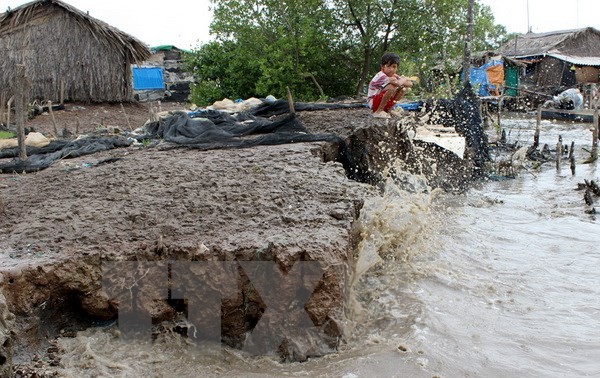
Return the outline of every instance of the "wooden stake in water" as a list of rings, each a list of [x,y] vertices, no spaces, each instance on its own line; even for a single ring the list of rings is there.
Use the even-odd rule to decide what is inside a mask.
[[[541,105],[538,109],[537,113],[536,122],[536,127],[534,135],[534,140],[533,147],[536,148],[539,146],[539,141],[541,125],[542,113],[542,109]]]
[[[572,142],[569,150],[569,154],[570,168],[573,176],[574,174],[575,176],[576,166],[574,151],[574,148],[575,144],[573,140]]]
[[[589,160],[593,161],[596,160],[597,156],[597,150],[600,125],[599,118],[599,109],[595,109],[593,117],[593,122],[592,129],[593,137],[592,146],[591,159]]]
[[[556,149],[556,168],[560,173],[561,167],[562,150],[563,148],[562,141],[562,137],[563,136],[559,135]]]

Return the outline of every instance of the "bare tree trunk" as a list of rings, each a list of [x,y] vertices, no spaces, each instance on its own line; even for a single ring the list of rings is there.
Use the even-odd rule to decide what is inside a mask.
[[[470,82],[470,75],[469,68],[470,70],[471,51],[471,47],[473,36],[473,14],[474,0],[469,0],[467,12],[467,30],[465,44],[463,60],[463,76],[465,84]]]

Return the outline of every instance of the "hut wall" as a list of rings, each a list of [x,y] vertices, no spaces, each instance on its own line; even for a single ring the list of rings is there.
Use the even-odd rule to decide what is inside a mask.
[[[101,35],[94,35],[86,23],[59,7],[45,7],[44,11],[36,13],[26,24],[10,30],[4,30],[0,35],[0,93],[10,95],[14,86],[15,64],[25,64],[26,72],[32,83],[31,99],[59,101],[60,97],[61,81],[64,81],[64,100],[97,102],[128,101],[132,99],[132,87],[129,63],[123,49],[113,45]]]
[[[535,77],[534,77],[536,85],[543,87],[556,87],[571,86],[576,83],[575,72],[571,70],[571,64],[551,57],[545,57],[537,66],[535,72]]]
[[[577,83],[599,83],[599,71],[598,67],[586,66],[576,67],[575,75],[576,74]]]

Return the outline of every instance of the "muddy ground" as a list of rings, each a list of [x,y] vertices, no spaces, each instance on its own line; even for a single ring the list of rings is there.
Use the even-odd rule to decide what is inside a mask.
[[[65,159],[36,174],[0,174],[0,197],[4,205],[0,210],[0,284],[10,311],[16,315],[14,342],[15,362],[24,376],[40,363],[31,356],[45,353],[51,340],[117,316],[119,304],[102,290],[102,262],[127,260],[146,261],[274,261],[282,272],[290,271],[297,261],[320,261],[324,263],[324,273],[306,306],[306,311],[323,336],[317,340],[308,336],[296,343],[288,343],[275,352],[287,360],[301,360],[333,351],[342,337],[346,290],[354,262],[354,248],[360,236],[352,230],[365,196],[377,194],[376,185],[349,180],[341,164],[334,161],[339,147],[319,142],[256,147],[247,149],[202,151],[181,148],[164,150],[157,146],[136,145],[73,159]],[[381,170],[388,156],[380,151],[391,148],[401,157],[409,157],[402,128],[391,122],[371,118],[368,108],[299,113],[300,120],[312,133],[334,133],[352,141],[351,149],[363,166],[369,169]],[[85,135],[111,126],[126,131],[142,126],[149,117],[148,105],[101,105],[67,104],[67,109],[54,112],[57,129]],[[267,306],[240,268],[236,277],[237,293],[224,301],[221,331],[224,341],[233,346],[242,346],[246,333],[258,323]],[[155,323],[176,320],[185,311],[181,303],[141,296],[136,304],[148,312]],[[469,168],[435,148],[424,145],[418,148],[420,155],[412,162],[421,164],[428,159],[439,163],[440,172],[452,167],[467,172]],[[51,115],[40,115],[26,123],[26,127],[49,135],[54,130]],[[181,109],[184,105],[165,103],[160,110]],[[406,115],[409,125],[414,115]],[[430,176],[441,176],[430,169]],[[127,279],[136,280],[134,272]]]
[[[135,129],[143,125],[149,118],[153,110],[167,111],[175,109],[186,109],[186,104],[171,102],[155,103],[126,103],[122,105],[118,103],[108,104],[65,103],[65,110],[57,110],[51,113],[45,112],[26,121],[25,127],[49,136],[54,133],[53,116],[60,137],[65,129],[70,134],[87,134],[108,127],[119,127],[122,131],[126,131],[130,128]]]

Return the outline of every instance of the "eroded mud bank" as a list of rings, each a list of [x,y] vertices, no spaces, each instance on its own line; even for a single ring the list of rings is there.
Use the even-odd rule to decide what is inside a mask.
[[[103,277],[103,263],[120,261],[165,262],[172,270],[171,262],[242,261],[273,261],[284,277],[272,291],[304,289],[311,293],[304,309],[319,331],[317,336],[288,340],[273,350],[286,360],[301,360],[335,350],[343,336],[343,322],[348,283],[354,267],[354,249],[358,241],[353,229],[365,196],[377,195],[377,181],[381,174],[389,174],[389,161],[402,161],[406,170],[426,175],[433,186],[457,190],[469,179],[471,164],[434,145],[410,140],[417,122],[410,117],[402,121],[386,122],[370,118],[367,110],[339,111],[310,112],[299,118],[314,132],[333,132],[346,139],[355,170],[361,171],[371,182],[365,183],[349,180],[339,158],[340,147],[325,143],[293,144],[234,150],[204,151],[132,147],[60,162],[37,174],[2,176],[0,183],[5,210],[0,220],[1,285],[10,310],[17,316],[13,330],[16,357],[46,348],[48,339],[117,318],[122,303],[107,295],[102,280],[136,282],[136,272]],[[242,347],[267,307],[247,270],[239,263],[233,276],[235,291],[221,304],[221,338],[229,345]],[[128,303],[151,315],[154,325],[165,323],[175,324],[189,314],[189,302],[175,297],[169,290],[166,295],[143,290]],[[324,268],[316,286],[309,278],[294,281],[294,275],[284,276],[300,261],[319,261]],[[108,157],[115,158],[108,164],[94,165]],[[204,319],[211,318],[207,309]]]

